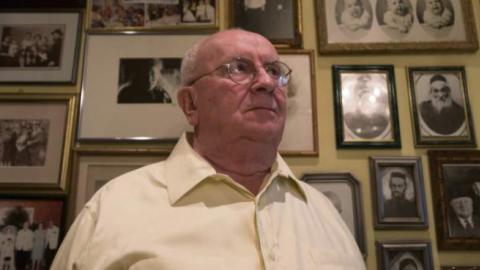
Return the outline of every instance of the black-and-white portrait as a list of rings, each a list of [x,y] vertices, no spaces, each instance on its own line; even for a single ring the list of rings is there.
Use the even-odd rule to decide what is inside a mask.
[[[423,258],[423,251],[389,251],[388,253],[390,264],[386,269],[393,270],[429,270],[424,267]]]
[[[480,166],[472,164],[458,165],[444,165],[443,169],[445,181],[446,200],[448,205],[447,211],[448,225],[448,234],[450,237],[461,238],[480,238],[480,217],[478,208],[480,204],[480,197],[477,189],[480,187]]]
[[[417,18],[420,24],[423,26],[427,33],[437,37],[442,37],[447,35],[451,29],[455,21],[454,10],[452,5],[451,0],[417,0]]]
[[[47,152],[47,145],[50,121],[45,119],[0,119],[0,167],[21,166],[44,166]]]
[[[378,0],[376,7],[376,12],[378,23],[386,34],[392,38],[397,40],[401,38],[410,32],[414,23],[414,17],[412,3],[408,0]]]
[[[344,123],[344,135],[345,141],[380,140],[391,140],[393,137],[391,123],[387,77],[385,73],[342,73],[341,78],[342,90],[341,88],[343,117]]]
[[[233,8],[234,12],[234,25],[243,29],[261,34],[270,39],[275,39],[279,40],[286,39],[292,39],[295,35],[295,15],[294,3],[297,1],[289,0],[233,0],[234,4]]]
[[[4,25],[0,26],[0,36],[1,40],[0,53],[0,68],[17,68],[21,69],[30,68],[59,68],[62,62],[62,57],[63,39],[65,32],[65,25],[47,24],[39,25]]]
[[[352,39],[358,39],[363,37],[372,26],[372,22],[373,18],[372,8],[371,4],[369,0],[336,0],[335,11],[335,16],[337,24],[345,35]]]
[[[379,173],[382,178],[383,209],[383,218],[414,218],[418,219],[420,217],[416,197],[417,192],[415,186],[416,186],[412,177],[413,173],[411,167],[393,167],[382,167]]]
[[[457,73],[435,72],[433,73],[420,73],[414,76],[415,97],[416,101],[418,122],[419,122],[421,136],[466,136],[468,131],[466,122],[465,99],[463,92],[462,79]]]
[[[182,12],[181,21],[184,23],[214,23],[215,19],[216,8],[214,0],[181,0],[182,8]]]
[[[176,91],[180,83],[180,70],[181,58],[120,58],[119,79],[117,101],[119,103],[176,103]]]

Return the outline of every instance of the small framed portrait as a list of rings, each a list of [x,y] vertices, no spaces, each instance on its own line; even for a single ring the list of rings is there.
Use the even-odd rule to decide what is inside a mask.
[[[370,157],[370,161],[372,189],[372,193],[376,194],[376,198],[374,207],[375,211],[374,220],[376,229],[424,229],[428,227],[428,217],[426,208],[422,165],[419,157]]]
[[[98,190],[111,180],[125,173],[153,163],[161,161],[165,159],[167,155],[160,155],[156,153],[131,153],[127,154],[111,153],[106,153],[98,154],[86,152],[77,152],[74,161],[74,171],[76,187],[75,212],[72,217],[78,215],[86,202],[88,202],[93,195]]]
[[[75,84],[76,80],[80,28],[82,21],[82,13],[78,11],[53,11],[47,12],[0,12],[0,84]]]
[[[363,208],[361,196],[360,183],[351,173],[316,173],[314,174],[306,174],[302,176],[302,180],[306,182],[324,194],[333,204],[347,225],[355,239],[364,257],[367,255],[364,227]]]
[[[395,84],[393,65],[365,65],[343,66],[335,65],[332,67],[334,83],[335,114],[336,128],[336,140],[338,148],[357,148],[362,147],[399,148],[401,145],[396,101]]]
[[[424,241],[393,241],[391,242],[376,242],[378,266],[379,269],[390,270],[425,270],[434,269],[432,261],[432,254],[430,242]]]
[[[3,269],[49,269],[61,242],[63,234],[65,206],[64,205],[64,199],[53,197],[35,197],[33,196],[23,197],[4,196],[3,194],[0,198],[0,233],[2,236],[2,263]],[[27,247],[22,250],[17,247]]]
[[[239,27],[246,30],[258,33],[268,38],[274,44],[280,47],[301,48],[302,46],[301,12],[301,0],[232,0],[230,6],[230,27]]]
[[[64,191],[67,185],[67,176],[70,145],[73,123],[74,97],[65,95],[45,96],[28,95],[16,96],[5,96],[0,96],[0,187],[5,190],[12,189],[37,190],[42,189],[52,191]]]
[[[464,67],[449,66],[449,67],[407,67],[409,82],[412,119],[415,132],[415,145],[418,147],[430,147],[434,146],[443,147],[475,147],[476,145],[474,129],[469,102],[465,71]]]
[[[430,165],[432,192],[432,197],[435,208],[435,217],[438,246],[440,250],[480,250],[480,151],[437,150],[437,151],[429,150],[428,154]]]
[[[218,0],[159,0],[155,1],[147,0],[137,0],[133,1],[129,0],[88,0],[87,10],[88,12],[88,28],[90,32],[120,31],[131,30],[153,30],[172,29],[176,30],[185,29],[213,29],[218,28]]]
[[[467,0],[333,0],[331,1],[316,1],[316,8],[319,50],[320,54],[374,52],[385,53],[413,51],[451,50],[464,51],[473,51],[478,49],[478,44],[471,2]]]

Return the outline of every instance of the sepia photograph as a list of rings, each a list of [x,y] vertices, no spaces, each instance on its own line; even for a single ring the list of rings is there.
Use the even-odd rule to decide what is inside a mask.
[[[48,136],[50,121],[47,119],[0,119],[0,167],[17,166],[45,166],[45,161],[47,148]]]
[[[0,12],[0,84],[37,84],[41,83],[56,84],[75,84],[76,78],[79,43],[78,42],[82,17],[82,11],[61,11],[55,10],[48,12]]]
[[[19,199],[1,198],[0,203],[0,269],[9,270],[48,270],[52,262],[60,243],[61,230],[63,222],[63,218],[64,204],[62,199],[48,199],[44,198],[38,199],[27,198],[23,199]]]
[[[119,68],[119,77],[117,101],[119,103],[176,103],[177,90],[180,84],[180,70],[181,58],[121,58]]]
[[[0,70],[3,68],[34,68],[59,67],[61,62],[61,57],[65,27],[64,25],[46,24],[44,25],[4,25],[0,26],[1,39],[0,54]]]
[[[331,1],[316,1],[316,15],[318,47],[319,54],[355,54],[367,52],[376,53],[392,53],[444,51],[477,51],[478,43],[471,0],[333,0]]]
[[[475,146],[475,139],[469,103],[465,71],[465,67],[409,67],[408,69],[412,114],[415,131],[415,137],[417,146],[445,146],[449,145],[454,146]]]
[[[233,0],[230,8],[231,14],[231,27],[239,27],[246,30],[258,33],[269,39],[272,43],[276,45],[296,48],[301,46],[302,42],[299,18],[300,18],[299,0]]]
[[[217,0],[137,0],[133,1],[125,0],[93,0],[88,8],[89,12],[89,28],[93,30],[112,30],[143,29],[168,28],[178,26],[199,25],[209,25],[213,26],[217,24]]]
[[[435,209],[435,216],[438,245],[440,250],[480,250],[480,244],[480,151],[438,150],[429,150],[428,154],[431,170],[432,197],[434,204],[440,206]]]
[[[334,80],[336,120],[337,144],[338,147],[357,147],[361,146],[384,147],[399,147],[400,144],[398,126],[398,119],[396,108],[393,66],[333,66]]]
[[[365,239],[363,211],[363,207],[361,197],[360,182],[350,173],[317,173],[313,174],[304,174],[301,179],[325,195],[336,209],[348,227],[350,231],[355,238],[358,246],[364,256],[367,256],[367,251]]]
[[[425,196],[422,172],[422,168],[420,159],[416,157],[370,157],[370,161],[373,191],[376,195],[375,216],[375,229],[423,229],[428,226],[425,200]]]
[[[430,242],[422,241],[398,241],[394,242],[376,242],[378,258],[378,265],[379,269],[398,270],[428,270],[433,269],[431,249],[431,245]]]

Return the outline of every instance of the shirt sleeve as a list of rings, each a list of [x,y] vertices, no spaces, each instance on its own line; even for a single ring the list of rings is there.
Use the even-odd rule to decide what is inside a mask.
[[[92,209],[86,206],[80,213],[70,228],[58,251],[52,264],[50,270],[69,270],[78,269],[74,266],[87,248],[90,239],[93,234],[95,227],[96,219]]]

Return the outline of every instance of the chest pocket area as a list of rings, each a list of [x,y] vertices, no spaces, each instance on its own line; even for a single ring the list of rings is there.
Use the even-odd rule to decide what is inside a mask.
[[[348,259],[348,257],[343,256],[342,258],[339,254],[329,250],[310,248],[311,268],[313,270],[317,269],[340,270],[347,270],[364,269],[359,266],[355,267]]]
[[[176,258],[152,258],[139,261],[129,267],[128,270],[184,270],[188,269],[203,270],[212,270],[210,269],[226,270],[227,268],[223,261],[215,258],[204,258],[200,261],[193,258],[189,259],[190,258],[177,258],[182,256],[171,256]]]

